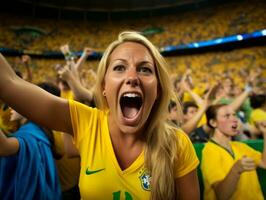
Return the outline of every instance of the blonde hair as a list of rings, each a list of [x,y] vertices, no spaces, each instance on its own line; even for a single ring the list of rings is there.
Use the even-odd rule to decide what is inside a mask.
[[[141,44],[147,48],[154,59],[158,81],[158,88],[159,94],[157,99],[154,104],[146,124],[147,134],[146,132],[145,165],[151,176],[151,199],[154,200],[175,199],[177,191],[175,185],[175,164],[177,160],[177,150],[176,129],[168,124],[167,125],[166,117],[168,112],[167,108],[173,93],[172,85],[168,75],[166,62],[154,45],[150,41],[140,34],[136,32],[126,31],[119,34],[118,39],[109,45],[104,54],[99,64],[98,73],[98,79],[95,88],[95,97],[96,103],[99,109],[108,109],[106,100],[102,93],[103,89],[104,76],[108,67],[109,57],[116,47],[125,42],[135,42]],[[181,110],[181,107],[178,101],[177,107]]]

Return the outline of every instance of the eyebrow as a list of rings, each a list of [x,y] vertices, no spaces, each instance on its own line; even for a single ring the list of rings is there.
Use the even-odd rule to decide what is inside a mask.
[[[137,65],[142,64],[149,64],[153,66],[154,66],[156,65],[152,62],[147,60],[145,60],[138,62]],[[115,62],[120,61],[127,63],[127,60],[125,59],[119,58],[114,60],[113,60],[109,63],[111,64]]]
[[[141,64],[149,64],[153,66],[155,66],[155,64],[149,61],[142,61],[138,63],[138,65]]]
[[[113,64],[115,62],[121,61],[122,62],[126,62],[126,60],[124,59],[114,59],[116,60],[111,60],[110,59],[109,64]]]

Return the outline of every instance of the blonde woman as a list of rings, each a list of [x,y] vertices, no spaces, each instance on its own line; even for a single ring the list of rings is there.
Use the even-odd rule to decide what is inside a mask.
[[[188,137],[180,131],[168,125],[166,120],[167,114],[167,108],[172,91],[171,85],[167,71],[165,61],[156,48],[143,36],[135,32],[124,32],[119,35],[118,39],[109,45],[100,62],[98,70],[98,78],[95,91],[97,110],[71,100],[66,100],[54,97],[40,90],[34,86],[16,77],[7,62],[1,56],[0,63],[0,98],[31,119],[50,128],[72,134],[81,157],[81,168],[79,185],[82,199],[107,199],[118,200],[122,199],[129,200],[148,200],[199,199],[199,189],[196,168],[199,163],[192,145]]]

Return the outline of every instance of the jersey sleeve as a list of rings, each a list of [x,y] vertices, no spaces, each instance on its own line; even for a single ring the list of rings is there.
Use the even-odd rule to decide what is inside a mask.
[[[177,132],[178,148],[178,158],[177,163],[178,161],[175,177],[177,178],[181,177],[189,173],[193,170],[196,169],[199,163],[195,150],[189,138],[185,133],[180,130],[180,131]]]
[[[72,125],[73,129],[74,143],[77,148],[80,149],[83,143],[84,144],[88,141],[95,141],[91,138],[94,137],[95,130],[94,132],[96,122],[98,118],[98,109],[89,107],[85,105],[75,101],[71,100],[69,100],[69,104],[71,120]]]

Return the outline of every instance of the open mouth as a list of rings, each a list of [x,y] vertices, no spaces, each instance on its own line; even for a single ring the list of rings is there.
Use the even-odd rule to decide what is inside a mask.
[[[137,93],[126,93],[122,95],[120,99],[120,105],[122,113],[125,118],[132,119],[137,116],[141,108],[143,103],[141,95]]]
[[[232,129],[235,133],[239,133],[239,128],[237,124],[235,125],[234,125],[231,127]]]
[[[234,125],[233,124],[232,129],[236,130],[238,127],[238,125]]]

